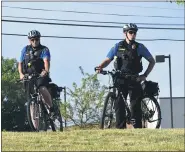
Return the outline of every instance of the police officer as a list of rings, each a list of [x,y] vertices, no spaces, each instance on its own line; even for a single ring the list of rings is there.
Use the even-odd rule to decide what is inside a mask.
[[[44,102],[46,102],[50,108],[50,111],[53,112],[52,98],[46,86],[48,85],[51,80],[49,77],[50,61],[50,53],[49,49],[45,46],[41,45],[40,40],[41,35],[39,31],[35,30],[33,30],[28,33],[28,37],[30,45],[25,46],[22,50],[20,60],[18,65],[18,69],[20,77],[20,79],[23,79],[25,74],[39,73],[42,76],[37,80],[36,84],[44,98]],[[25,88],[27,93],[32,89],[30,87],[30,85],[25,84]]]
[[[129,74],[138,75],[136,81],[124,80],[124,84],[120,84],[125,98],[127,98],[128,93],[130,97],[131,111],[131,118],[134,123],[133,124],[134,128],[142,128],[142,123],[141,100],[142,92],[141,81],[145,81],[147,77],[152,70],[155,64],[155,61],[153,57],[146,47],[141,43],[139,43],[135,41],[138,29],[137,25],[132,23],[129,24],[126,24],[123,28],[123,32],[125,36],[125,39],[115,44],[108,53],[106,58],[98,67],[97,71],[100,72],[103,68],[107,67],[112,60],[115,60],[115,69],[120,70],[125,74]],[[126,128],[125,112],[125,108],[123,102],[119,97],[115,104],[116,120],[116,128]],[[142,57],[144,57],[149,63],[148,67],[144,73],[139,75],[140,71],[141,73],[143,69],[142,62]]]

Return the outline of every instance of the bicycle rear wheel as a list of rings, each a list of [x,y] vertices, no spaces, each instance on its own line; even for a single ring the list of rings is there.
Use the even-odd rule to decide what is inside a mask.
[[[29,100],[27,103],[27,109],[26,107],[27,114],[27,118],[30,126],[33,131],[47,131],[47,123],[46,116],[42,110],[40,105],[37,103],[33,101]]]
[[[114,107],[115,99],[115,94],[113,92],[109,92],[107,96],[106,97],[104,104],[102,115],[100,122],[100,129],[116,128],[115,127],[116,122],[115,115]]]
[[[158,102],[155,97],[149,96],[144,96],[141,102],[142,116],[143,128],[160,128],[161,122],[161,110]]]
[[[62,133],[63,129],[63,122],[60,110],[60,106],[61,105],[57,104],[57,101],[53,101],[55,114],[53,119],[50,119],[50,121],[51,127],[53,131],[61,131]]]
[[[63,131],[62,117],[61,116],[60,110],[54,101],[52,101],[52,102],[54,109],[54,116],[51,116],[50,113],[48,102],[45,101],[46,98],[47,100],[50,95],[51,97],[51,95],[47,88],[45,87],[43,90],[42,87],[40,91],[41,99],[41,100],[43,104],[43,108],[45,109],[47,116],[48,127],[52,129],[52,131]],[[47,96],[45,99],[44,96]]]

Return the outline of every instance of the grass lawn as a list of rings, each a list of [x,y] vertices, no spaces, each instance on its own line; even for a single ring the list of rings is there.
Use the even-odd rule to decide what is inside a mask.
[[[38,132],[40,133],[34,132],[2,132],[2,151],[184,151],[184,142],[185,144],[184,137],[184,129],[130,129],[122,130],[114,129],[108,130],[92,129],[86,130],[66,130],[63,132]]]

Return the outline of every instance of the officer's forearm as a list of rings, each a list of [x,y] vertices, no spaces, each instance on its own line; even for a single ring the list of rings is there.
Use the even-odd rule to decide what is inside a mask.
[[[110,59],[106,59],[99,65],[103,68],[104,68],[108,66],[111,61]]]
[[[147,76],[149,75],[153,68],[155,64],[155,61],[152,57],[149,61],[149,65],[148,65],[147,69],[144,74]]]
[[[50,66],[50,61],[46,60],[44,60],[44,67],[47,72],[49,72]]]
[[[19,74],[23,74],[22,71],[22,63],[20,61],[18,64],[18,70]]]
[[[99,65],[103,68],[107,67],[109,63],[107,61],[103,61],[102,64]]]

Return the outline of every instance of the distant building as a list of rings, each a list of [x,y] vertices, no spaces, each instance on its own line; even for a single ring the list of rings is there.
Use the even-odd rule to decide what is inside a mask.
[[[172,108],[173,112],[173,127],[176,128],[185,128],[185,97],[173,97],[172,100],[173,110]],[[171,128],[171,110],[170,101],[170,97],[160,97],[159,100],[161,111],[162,115],[161,128]]]
[[[174,97],[172,98],[173,108],[173,128],[185,128],[185,97]],[[171,128],[171,112],[170,97],[161,97],[157,99],[161,109],[161,114],[162,118],[161,123],[161,129],[166,128]],[[155,129],[154,128],[156,127],[157,121],[155,121],[151,123],[147,123],[147,128]],[[148,107],[150,107],[152,109],[157,108],[151,104],[152,103],[147,101],[149,100],[146,100]],[[157,115],[157,110],[154,115],[152,120],[156,120],[158,118]]]

